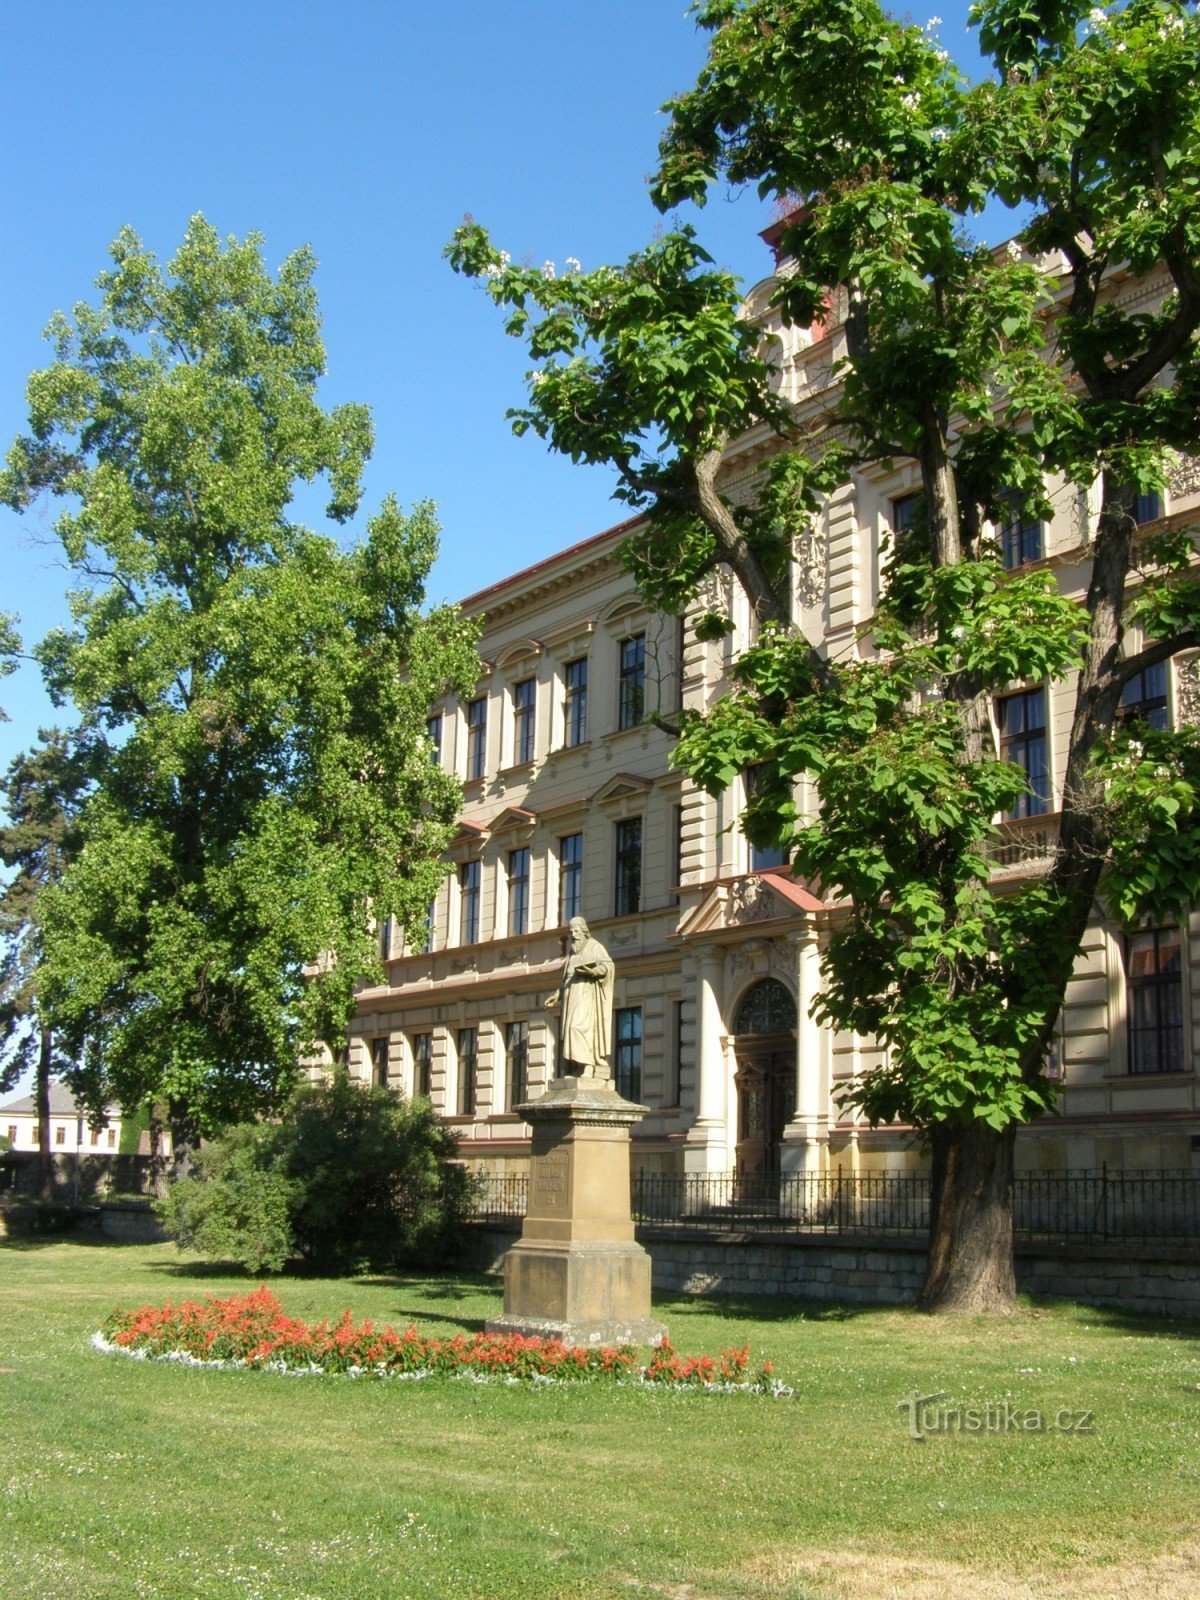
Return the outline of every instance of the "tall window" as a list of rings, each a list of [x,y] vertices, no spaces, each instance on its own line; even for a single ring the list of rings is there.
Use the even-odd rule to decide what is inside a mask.
[[[616,1045],[614,1075],[614,1087],[625,1099],[638,1102],[641,1096],[642,1056],[642,1013],[640,1007],[617,1008],[615,1019],[616,1029]]]
[[[750,843],[749,850],[749,871],[760,872],[784,865],[785,859],[783,848],[779,845],[761,846]],[[765,779],[764,769],[760,766],[747,768],[743,777],[747,807],[752,802],[756,794],[762,789]]]
[[[642,856],[642,819],[638,817],[616,823],[615,914],[619,916],[636,913],[640,908]]]
[[[1134,935],[1129,939],[1127,958],[1129,1071],[1136,1074],[1183,1071],[1184,1065],[1182,995],[1182,944],[1179,929],[1158,929]]]
[[[526,1099],[528,1090],[528,1021],[521,1020],[507,1023],[505,1031],[505,1048],[507,1071],[505,1098],[505,1110],[510,1113]]]
[[[431,1093],[432,1037],[429,1032],[415,1034],[411,1036],[411,1044],[413,1067],[413,1095],[429,1098]]]
[[[564,671],[565,687],[565,744],[569,747],[578,746],[587,740],[588,661],[586,657],[566,663]]]
[[[685,1002],[676,1000],[673,1005],[673,1026],[672,1049],[668,1087],[668,1105],[680,1105],[682,1101],[682,1079],[685,1045]]]
[[[682,805],[674,805],[671,810],[672,837],[671,876],[671,898],[674,905],[679,903],[679,888],[682,876],[683,844],[683,823],[684,811]]]
[[[528,932],[530,881],[530,852],[528,847],[522,847],[508,852],[508,931],[511,936]]]
[[[514,765],[533,761],[535,748],[536,683],[533,677],[514,684],[512,688],[513,721],[514,731],[513,758]]]
[[[480,697],[467,704],[467,780],[480,779],[484,775],[486,760],[487,708],[487,697]]]
[[[381,1087],[387,1087],[389,1071],[389,1039],[385,1035],[372,1040],[372,1080],[375,1085]]]
[[[1134,515],[1136,522],[1140,524],[1155,520],[1162,515],[1162,502],[1159,494],[1155,489],[1138,493],[1134,502]]]
[[[891,502],[891,527],[898,538],[924,530],[924,493],[918,490],[895,498]]]
[[[576,833],[559,839],[560,882],[559,887],[559,924],[564,927],[572,918],[582,915],[583,833]]]
[[[64,1145],[66,1134],[65,1126],[59,1126],[55,1127],[55,1145]]]
[[[637,726],[643,719],[645,707],[645,634],[637,634],[621,641],[619,647],[619,682],[618,729],[625,729]]]
[[[443,738],[443,715],[439,713],[432,716],[427,720],[426,727],[427,736],[431,745],[431,760],[433,765],[438,767],[442,766]]]
[[[457,1038],[457,1065],[458,1071],[457,1094],[457,1115],[462,1116],[474,1115],[476,1107],[477,1057],[477,1030],[473,1027],[458,1029]]]
[[[1019,496],[1010,492],[1003,497],[1004,502],[1000,524],[1000,533],[1003,565],[1010,570],[1041,558],[1043,554],[1043,531],[1040,519],[1030,518],[1022,513]]]
[[[1047,760],[1046,701],[1044,688],[1039,688],[1002,697],[998,705],[1001,756],[1019,766],[1025,774],[1028,788],[1006,816],[1007,820],[1044,814],[1049,808],[1049,778]]]
[[[478,859],[461,864],[459,872],[461,908],[460,925],[460,944],[478,943],[480,920],[480,889],[481,869]]]
[[[1166,729],[1169,725],[1166,663],[1157,663],[1144,669],[1129,680],[1123,688],[1119,715],[1124,723],[1138,722],[1152,729]]]

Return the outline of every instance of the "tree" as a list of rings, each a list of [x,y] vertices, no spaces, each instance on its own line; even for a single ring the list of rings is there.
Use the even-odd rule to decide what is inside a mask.
[[[439,1121],[427,1100],[402,1101],[384,1087],[353,1084],[343,1071],[329,1083],[305,1084],[276,1121],[230,1129],[204,1146],[197,1160],[197,1176],[176,1182],[157,1208],[167,1228],[182,1247],[193,1247],[214,1258],[239,1260],[252,1272],[281,1270],[289,1258],[299,1256],[310,1268],[333,1273],[389,1269],[402,1262],[440,1263],[455,1246],[457,1227],[465,1215],[472,1183],[464,1167],[453,1163],[457,1148],[453,1134]]]
[[[428,503],[405,515],[390,497],[350,548],[293,520],[290,505],[299,487],[324,478],[335,525],[354,515],[373,432],[364,406],[320,407],[316,391],[325,368],[310,252],[293,253],[274,277],[265,269],[258,236],[224,241],[198,216],[166,270],[127,229],[113,244],[98,303],[52,319],[53,364],[29,379],[30,432],[12,447],[0,497],[22,510],[44,491],[62,504],[55,528],[80,585],[71,596],[73,626],[50,633],[37,650],[52,696],[75,705],[95,755],[96,786],[81,815],[82,847],[60,884],[41,900],[40,1002],[76,1063],[72,1079],[94,1107],[110,1096],[129,1109],[159,1097],[171,1106],[177,1150],[194,1132],[274,1106],[292,1089],[300,1055],[319,1040],[338,1047],[358,982],[379,967],[372,918],[420,919],[445,869],[439,860],[459,804],[456,781],[431,762],[425,730],[429,703],[451,687],[471,687],[478,670],[470,628],[452,608],[421,609],[439,530]]]
[[[652,193],[659,208],[704,199],[714,180],[755,184],[787,209],[777,308],[803,326],[841,309],[847,354],[819,407],[788,406],[773,392],[758,330],[740,321],[737,283],[714,268],[690,227],[678,227],[621,267],[565,275],[511,263],[474,222],[461,227],[449,251],[455,268],[482,279],[535,360],[527,404],[512,417],[576,459],[615,464],[623,497],[646,512],[626,551],[644,595],[667,610],[682,610],[713,566],[731,569],[751,601],[761,632],[736,665],[737,688],[705,718],[685,718],[675,760],[714,793],[751,764],[762,774],[743,823],[755,843],[776,844],[850,911],[825,949],[819,1015],[884,1044],[888,1063],[855,1083],[850,1099],[876,1124],[898,1118],[922,1130],[932,1155],[934,1200],[924,1307],[1007,1311],[1014,1301],[1011,1188],[1014,1131],[1054,1103],[1044,1062],[1073,961],[1099,888],[1123,917],[1168,916],[1200,894],[1200,752],[1195,733],[1122,729],[1121,691],[1138,672],[1200,642],[1200,604],[1191,530],[1138,534],[1134,496],[1163,485],[1173,450],[1196,449],[1200,310],[1200,128],[1193,90],[1200,22],[1176,0],[1137,0],[1112,16],[1059,0],[986,0],[972,12],[995,75],[969,86],[928,31],[894,21],[872,0],[707,0],[695,9],[713,40],[696,88],[673,101]],[[852,662],[833,662],[789,620],[788,571],[796,539],[859,467],[904,457],[920,464],[923,515],[889,552],[880,604]],[[1057,852],[1048,874],[1004,894],[992,889],[987,851],[997,819],[1024,791],[1024,774],[998,756],[990,702],[1001,687],[1050,678],[1070,694],[1072,722]],[[1067,600],[1046,571],[1006,572],[988,527],[1011,496],[1021,514],[1047,513],[1047,475],[1101,490],[1086,604]],[[720,491],[724,448],[753,426],[774,437],[777,450],[756,505],[735,507]],[[987,248],[966,226],[993,199],[1028,208],[1030,219],[1010,249]],[[1105,290],[1113,268],[1166,274],[1163,302],[1151,311],[1121,311]],[[797,815],[794,782],[805,774],[817,787],[817,815]],[[725,620],[705,615],[696,631],[719,632]]]
[[[20,640],[16,629],[17,619],[9,613],[0,613],[0,679],[9,675],[16,669],[16,658],[20,651]],[[0,720],[8,720],[7,714],[0,706]]]
[[[42,896],[60,882],[65,868],[77,845],[76,818],[88,783],[86,757],[66,734],[42,730],[38,748],[14,758],[0,787],[10,822],[0,829],[0,860],[13,874],[0,892],[0,1088],[10,1089],[31,1067],[35,1069],[35,1102],[37,1111],[39,1188],[42,1199],[50,1200],[53,1188],[53,1158],[50,1137],[50,1084],[56,1069],[63,1070],[70,1064],[56,1055],[54,1031],[40,1001],[38,915]]]

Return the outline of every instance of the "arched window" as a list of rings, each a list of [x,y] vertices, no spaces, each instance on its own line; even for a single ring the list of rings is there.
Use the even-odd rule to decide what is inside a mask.
[[[734,1029],[735,1035],[772,1034],[794,1031],[797,1019],[796,1004],[789,990],[777,979],[767,978],[752,986],[744,996],[737,1010]]]

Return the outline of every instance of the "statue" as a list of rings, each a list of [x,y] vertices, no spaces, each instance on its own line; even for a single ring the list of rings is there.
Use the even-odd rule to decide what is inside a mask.
[[[569,924],[568,946],[559,989],[545,1001],[546,1007],[560,1009],[560,1049],[559,1076],[585,1076],[605,1081],[609,1080],[614,972],[613,962],[604,946],[590,935],[585,919],[576,916]]]

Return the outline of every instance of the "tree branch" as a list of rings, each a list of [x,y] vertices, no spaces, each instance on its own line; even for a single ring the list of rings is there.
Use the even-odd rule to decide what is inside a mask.
[[[1121,688],[1141,672],[1150,667],[1170,659],[1175,655],[1187,649],[1200,648],[1200,629],[1192,628],[1183,631],[1167,639],[1156,640],[1133,656],[1124,658],[1116,664],[1111,674],[1111,682]]]

